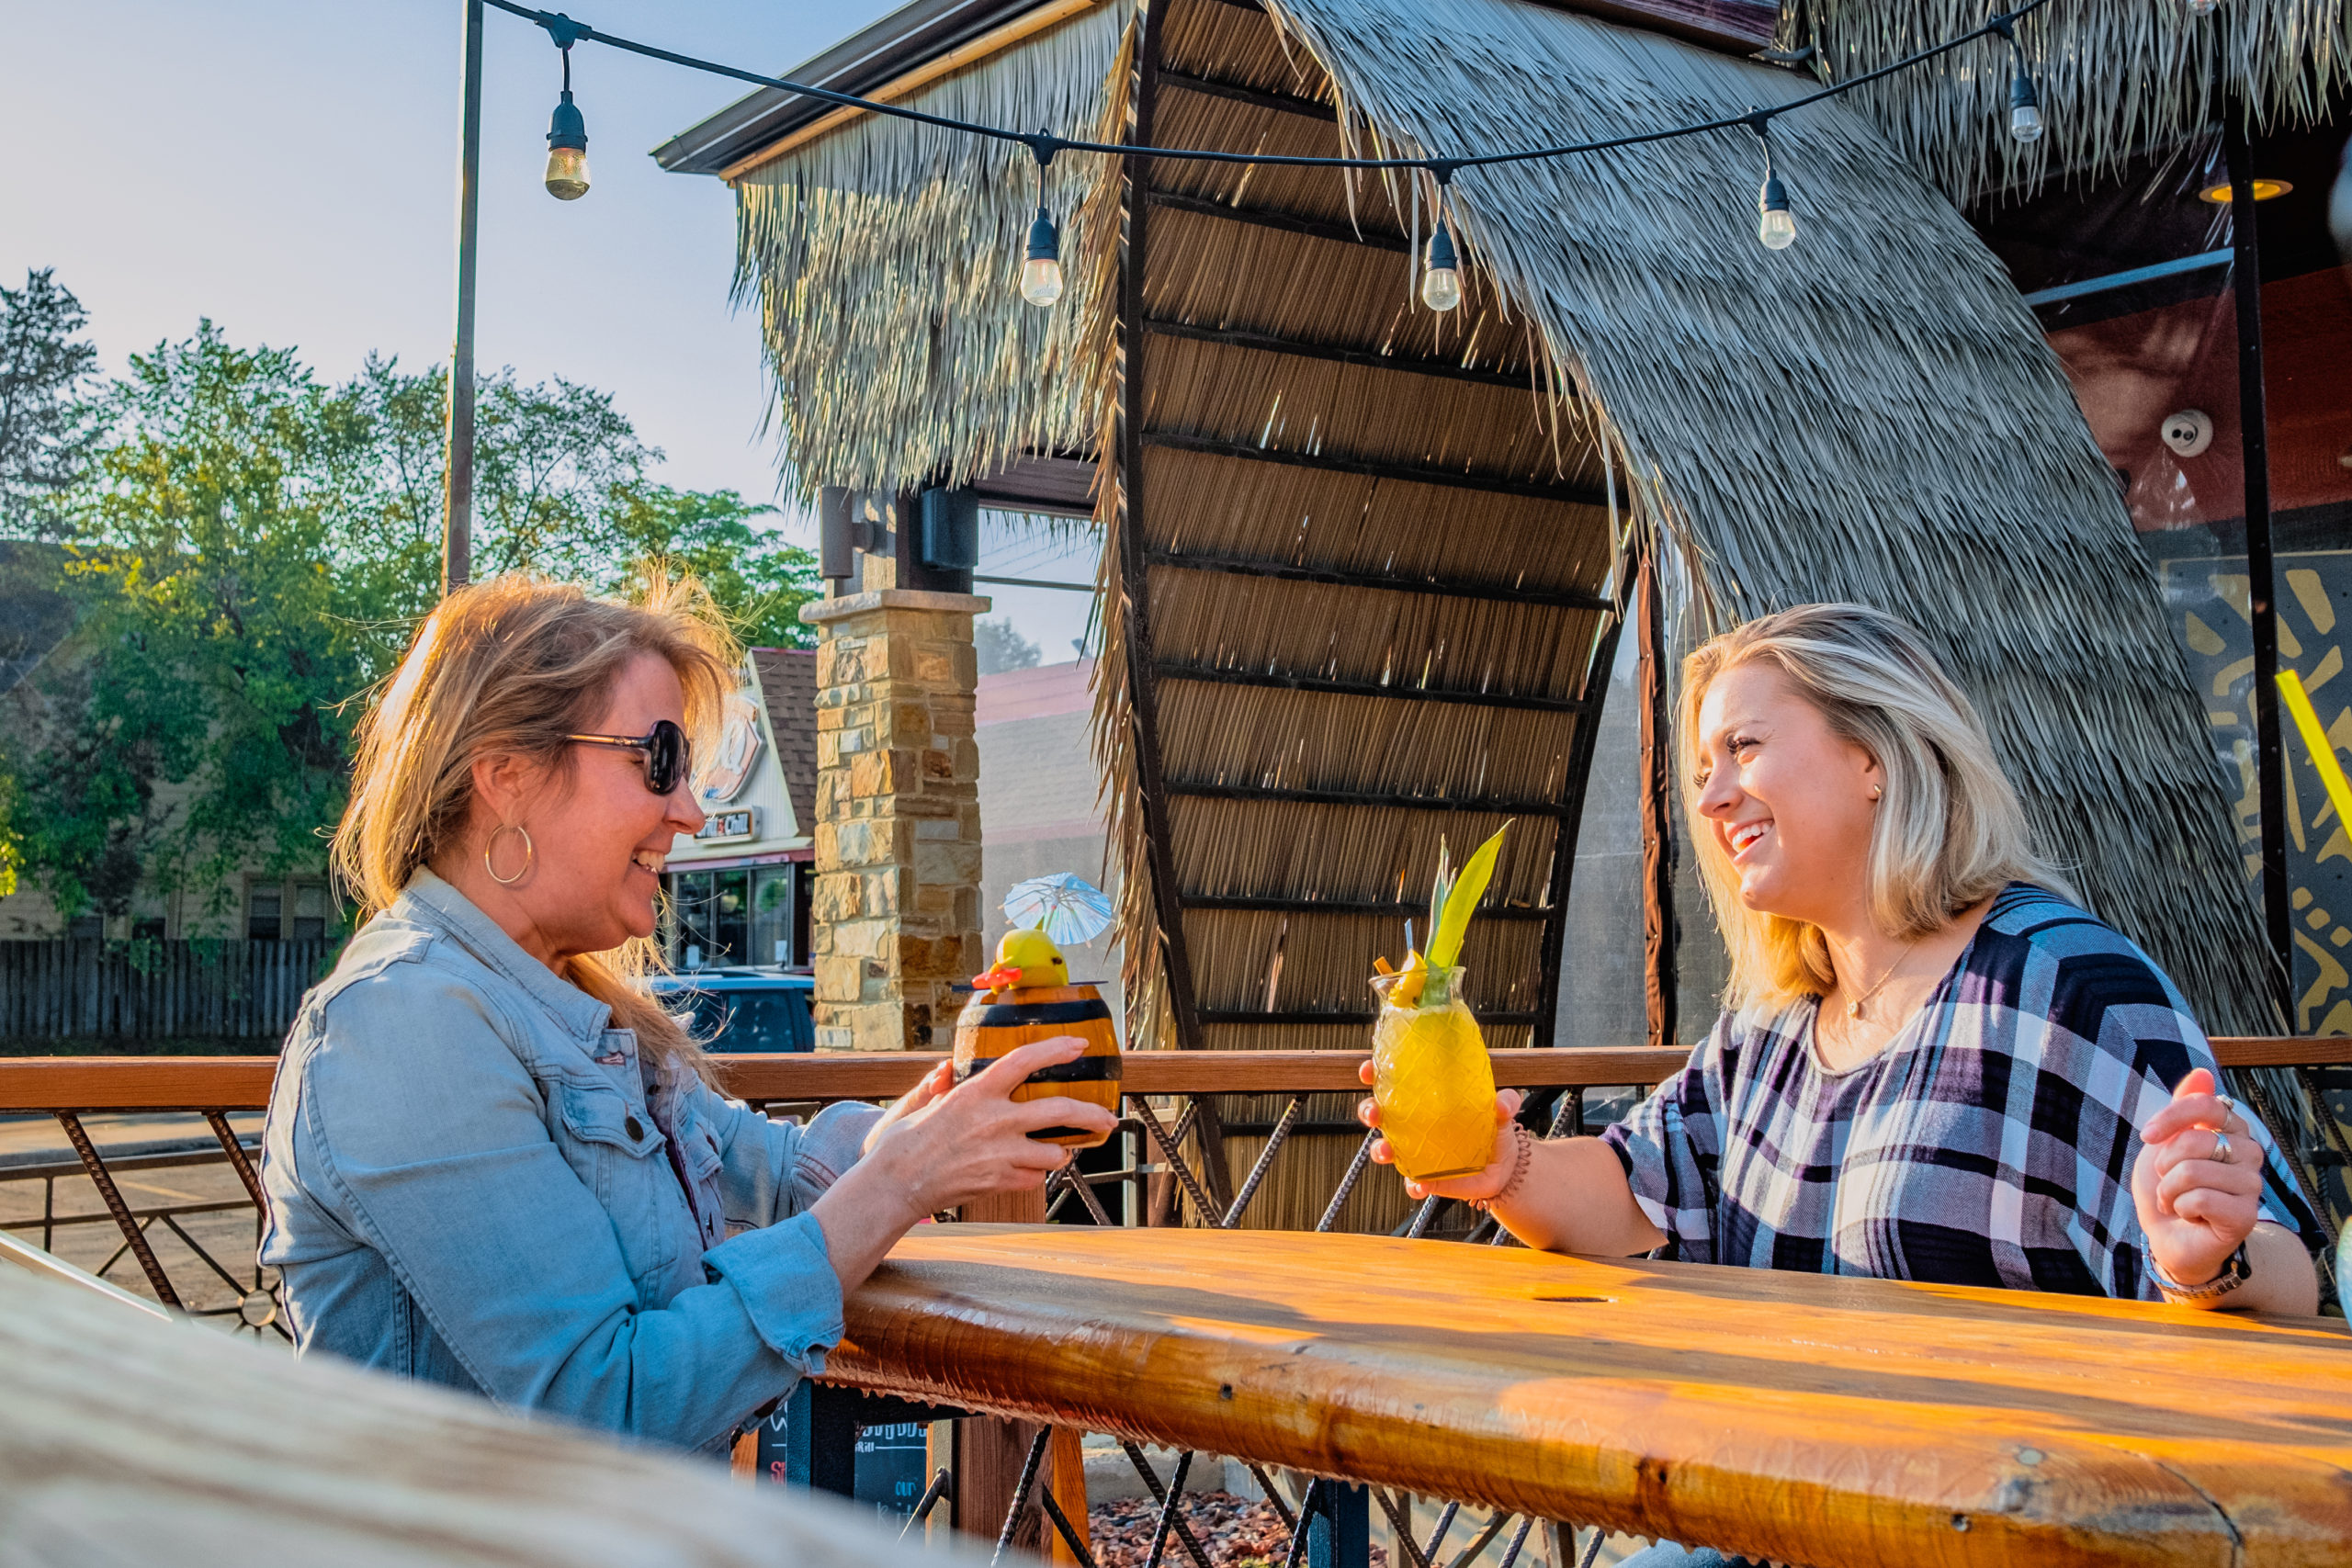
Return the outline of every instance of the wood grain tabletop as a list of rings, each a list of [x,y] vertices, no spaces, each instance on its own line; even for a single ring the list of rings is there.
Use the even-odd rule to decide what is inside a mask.
[[[1212,1452],[1822,1568],[1939,1568],[1942,1565],[2335,1565],[2352,1563],[2352,1342],[2341,1320],[2263,1318],[2079,1298],[1631,1260],[1603,1261],[1449,1242],[1274,1232],[945,1224],[919,1226],[847,1304],[848,1337],[830,1362],[828,1382]]]

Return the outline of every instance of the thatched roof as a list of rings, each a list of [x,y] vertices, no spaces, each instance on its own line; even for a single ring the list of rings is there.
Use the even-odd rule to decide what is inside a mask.
[[[1107,362],[1105,299],[1115,255],[1116,208],[1102,209],[1101,159],[1059,164],[1046,194],[1062,223],[1068,291],[1056,310],[1029,309],[1014,295],[1023,243],[1037,204],[1033,158],[1025,148],[870,115],[739,175],[739,296],[760,308],[785,457],[798,488],[809,495],[821,483],[870,489],[940,476],[964,482],[1029,450],[1086,449],[1093,437]],[[1022,45],[996,54],[905,100],[929,112],[1080,138],[1114,138],[1123,113],[1129,17],[1122,5],[1106,3]],[[1078,211],[1077,193],[1094,195],[1096,209]]]
[[[2169,147],[2216,121],[2225,82],[2260,126],[2309,123],[2352,88],[2352,6],[2340,0],[2227,0],[2213,16],[2197,17],[2182,0],[2067,0],[2046,6],[2018,25],[2018,39],[2034,66],[2050,132],[2036,143],[2019,144],[2006,134],[2009,62],[1991,40],[1857,90],[1849,100],[1887,136],[1899,152],[1962,204],[2007,185],[2028,189],[2056,174],[2111,175],[2134,154]],[[1806,66],[1825,82],[1844,81],[1983,24],[1988,7],[1981,0],[1783,0],[1781,46],[1817,51]]]
[[[2109,470],[2031,315],[1951,205],[1863,111],[1829,104],[1777,121],[1773,140],[1804,237],[1780,254],[1754,243],[1758,149],[1744,130],[1563,162],[1464,173],[1455,188],[1472,297],[1442,320],[1411,302],[1411,239],[1427,228],[1426,190],[1323,171],[1158,166],[1144,280],[1149,330],[1136,412],[1154,439],[1137,474],[1146,552],[1282,564],[1288,579],[1154,564],[1139,592],[1162,684],[1159,727],[1172,846],[1204,1010],[1295,1013],[1356,1006],[1371,952],[1396,945],[1393,918],[1242,908],[1243,900],[1378,904],[1416,897],[1439,831],[1465,843],[1496,819],[1457,803],[1566,789],[1584,677],[1603,617],[1572,604],[1608,584],[1613,548],[1600,490],[1613,472],[1623,522],[1679,549],[1693,594],[1718,624],[1791,603],[1846,597],[1885,605],[1923,626],[1980,703],[2042,834],[2101,912],[2150,945],[2218,1031],[2271,1028],[2256,920],[2193,694]],[[790,457],[804,482],[874,483],[998,466],[1013,451],[1094,445],[1111,463],[1103,515],[1119,521],[1113,325],[1116,170],[1077,153],[1055,169],[1090,205],[1065,231],[1072,293],[1051,313],[1022,306],[1011,285],[1031,198],[1024,153],[870,120],[806,145],[741,178],[745,276],[765,306]],[[1802,76],[1519,0],[1170,0],[1164,13],[1158,141],[1273,150],[1494,148],[1715,117],[1808,91]],[[1116,0],[906,101],[997,120],[1114,128],[1127,113],[1129,15]],[[1153,924],[1127,697],[1115,641],[1103,663],[1104,732],[1136,930]],[[1501,982],[1485,1006],[1523,1011],[1535,922],[1496,919],[1471,961]],[[1555,835],[1534,824],[1497,881],[1501,902],[1544,914]],[[1314,574],[1534,588],[1550,604],[1299,581]],[[1535,391],[1374,367],[1363,355],[1429,358],[1535,383]],[[1340,470],[1343,461],[1495,481],[1480,491]],[[1373,792],[1448,799],[1447,812],[1322,799]],[[1354,1026],[1285,1027],[1285,1045],[1352,1042]],[[1234,1045],[1251,1026],[1206,1023],[1203,1043]],[[1453,701],[1484,691],[1534,706]]]

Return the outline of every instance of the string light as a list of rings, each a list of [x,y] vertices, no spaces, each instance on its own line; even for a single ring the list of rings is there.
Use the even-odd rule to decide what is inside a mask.
[[[1457,258],[1446,212],[1453,166],[1444,163],[1434,169],[1438,195],[1433,205],[1433,230],[1426,250],[1419,293],[1423,304],[1433,312],[1447,312],[1458,307],[1463,297]]]
[[[1058,256],[1058,234],[1045,200],[1045,176],[1057,145],[1048,134],[1042,131],[1030,142],[1037,163],[1038,209],[1029,231],[1025,254],[1020,276],[1020,294],[1032,306],[1043,308],[1055,304],[1064,292],[1064,278]]]
[[[1025,258],[1022,267],[1020,289],[1023,298],[1033,306],[1048,307],[1058,301],[1065,286],[1058,256],[1058,235],[1046,208],[1041,204],[1029,231]]]
[[[1058,239],[1043,191],[1045,168],[1059,151],[1249,166],[1262,164],[1356,171],[1425,170],[1439,181],[1441,203],[1425,257],[1420,290],[1423,304],[1439,312],[1456,309],[1462,297],[1458,255],[1442,199],[1455,170],[1553,159],[1630,148],[1748,125],[1764,146],[1765,177],[1758,194],[1758,240],[1768,250],[1786,250],[1798,233],[1786,188],[1773,170],[1768,131],[1771,118],[1825,101],[1924,63],[1984,36],[1999,36],[2009,43],[2017,63],[2010,88],[2010,134],[2022,143],[2038,140],[2045,129],[2036,83],[2013,35],[2014,24],[2052,0],[2028,0],[1966,32],[1764,110],[1587,142],[1442,158],[1420,157],[1363,158],[1269,153],[1187,147],[1138,147],[1020,132],[762,74],[610,35],[558,13],[540,12],[513,0],[483,0],[486,5],[539,25],[564,53],[564,87],[548,132],[548,189],[560,199],[575,199],[589,188],[584,123],[571,97],[568,53],[573,42],[584,38],[634,53],[824,103],[959,132],[1028,144],[1038,159],[1040,201],[1021,269],[1021,296],[1041,308],[1057,301],[1064,289]],[[2220,0],[2185,0],[2191,13],[2211,15]]]
[[[2188,0],[2188,8],[2192,15],[2201,17],[2211,16],[2219,7],[2220,0]]]
[[[2020,59],[2011,83],[2009,128],[2012,137],[2020,143],[2030,143],[2041,139],[2045,128],[2034,82],[2025,63]]]
[[[1454,309],[1461,303],[1462,294],[1455,250],[1446,221],[1440,217],[1428,244],[1425,267],[1420,284],[1420,295],[1423,304],[1432,311],[1444,312]]]
[[[2045,128],[2035,82],[2021,47],[2017,43],[2012,17],[2005,15],[1993,17],[1986,26],[2007,43],[2015,65],[2009,91],[2009,131],[2019,143],[2030,143],[2041,138]]]
[[[584,28],[559,16],[553,23],[544,24],[559,48],[562,62],[562,86],[547,137],[549,151],[544,176],[545,188],[559,200],[577,200],[590,189],[590,172],[586,155],[587,141],[582,115],[575,105],[570,83],[570,51]]]
[[[1766,249],[1777,252],[1789,248],[1797,238],[1797,229],[1785,186],[1773,170],[1771,145],[1769,137],[1769,117],[1759,109],[1749,121],[1764,151],[1764,178],[1758,196],[1758,241]]]

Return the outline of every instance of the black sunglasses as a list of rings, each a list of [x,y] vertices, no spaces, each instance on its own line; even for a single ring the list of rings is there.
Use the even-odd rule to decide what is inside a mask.
[[[667,719],[657,721],[650,732],[639,738],[591,734],[573,734],[566,737],[570,742],[641,751],[646,759],[645,780],[649,790],[659,795],[669,795],[692,771],[692,745],[679,726]]]

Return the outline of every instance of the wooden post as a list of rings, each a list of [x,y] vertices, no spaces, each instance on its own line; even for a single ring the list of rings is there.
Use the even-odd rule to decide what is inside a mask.
[[[1038,1483],[1040,1491],[1048,1491],[1091,1557],[1091,1548],[1088,1519],[1082,1435],[1076,1427],[1058,1427],[1054,1429],[1048,1449],[1046,1468]],[[1047,1562],[1064,1568],[1079,1568],[1080,1561],[1048,1521],[1046,1528]]]
[[[972,1416],[954,1422],[954,1520],[956,1530],[994,1543],[1001,1530],[1030,1446],[1040,1429],[1040,1424]],[[1035,1555],[1043,1542],[1037,1529],[1043,1512],[1033,1507],[1013,1538],[1012,1545]]]
[[[1670,803],[1672,793],[1669,719],[1665,688],[1663,617],[1654,543],[1641,548],[1637,571],[1638,694],[1642,773],[1641,803],[1645,1000],[1648,1046],[1673,1045],[1678,1027]]]
[[[1141,496],[1144,440],[1143,371],[1146,340],[1144,287],[1151,174],[1148,157],[1131,153],[1123,161],[1123,226],[1119,272],[1120,310],[1117,466],[1125,649],[1138,785],[1145,818],[1166,986],[1180,1049],[1200,1048],[1197,1000],[1192,981],[1159,753],[1156,690],[1149,630],[1148,552]],[[1160,39],[1166,3],[1149,6],[1136,61],[1129,136],[1133,144],[1148,144],[1153,136]]]

